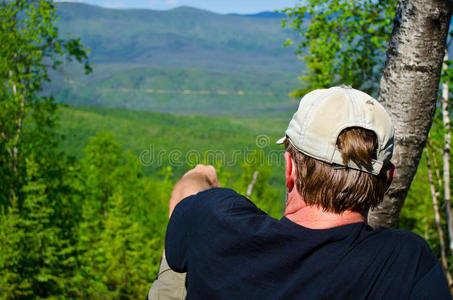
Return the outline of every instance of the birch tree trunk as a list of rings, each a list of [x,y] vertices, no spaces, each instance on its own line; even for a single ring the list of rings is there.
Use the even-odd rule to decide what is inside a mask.
[[[427,166],[428,170],[428,177],[432,199],[433,207],[435,218],[436,226],[439,237],[440,248],[441,256],[441,260],[442,266],[448,282],[449,286],[452,286],[453,280],[450,273],[446,256],[446,251],[443,231],[441,221],[437,197],[438,193],[436,191],[433,179],[432,168],[430,161],[430,154],[427,148],[425,148]]]
[[[450,146],[451,140],[449,110],[449,91],[448,80],[442,84],[442,111],[444,130],[445,128],[444,135],[443,162],[443,171],[444,193],[444,198],[445,206],[447,217],[447,225],[449,237],[449,244],[450,252],[453,253],[453,220],[451,206],[450,174]],[[447,62],[449,58],[448,55],[448,48],[445,52],[443,67],[444,70],[448,69]]]
[[[401,0],[395,16],[393,29],[387,52],[387,58],[383,71],[383,76],[381,80],[379,99],[388,110],[393,120],[395,127],[395,151],[393,161],[396,167],[395,177],[382,203],[369,214],[368,221],[371,226],[395,227],[399,213],[416,171],[431,124],[434,113],[442,64],[453,6],[453,0]]]

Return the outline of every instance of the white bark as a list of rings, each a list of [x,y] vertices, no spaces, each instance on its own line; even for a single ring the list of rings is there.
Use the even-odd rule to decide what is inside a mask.
[[[247,189],[247,193],[246,194],[247,198],[250,198],[252,194],[254,186],[256,183],[259,172],[257,171],[255,171],[253,175],[253,176],[252,180]]]
[[[16,122],[16,129],[13,137],[12,138],[12,146],[7,145],[7,151],[11,157],[11,163],[13,174],[16,175],[17,173],[17,168],[19,157],[19,141],[21,137],[22,133],[23,121],[25,117],[25,102],[27,97],[28,89],[28,85],[25,85],[21,90],[20,95],[18,95],[17,88],[17,84],[13,77],[13,70],[9,70],[8,74],[14,100],[15,102],[20,96],[19,108],[18,114]],[[15,60],[18,54],[14,54]],[[11,140],[6,140],[7,144]],[[17,74],[18,72],[16,69],[15,71]],[[28,74],[28,68],[26,72]]]
[[[451,133],[449,113],[449,91],[448,80],[442,84],[442,116],[444,128],[445,129],[444,134],[443,162],[443,171],[444,193],[444,197],[445,205],[447,216],[447,222],[449,237],[449,245],[450,251],[453,255],[453,220],[451,208],[451,201],[450,178],[450,155]],[[449,59],[447,50],[444,58],[443,69],[447,70],[449,66],[445,63]]]
[[[453,0],[400,0],[394,21],[394,25],[387,52],[387,58],[383,71],[383,76],[381,80],[379,99],[388,110],[393,120],[395,127],[395,152],[393,160],[396,167],[395,177],[382,203],[368,215],[368,221],[371,226],[378,226],[391,227],[395,226],[402,206],[418,166],[435,111],[439,82],[447,35],[453,8]]]
[[[437,160],[436,150],[433,145],[432,141],[430,137],[428,137],[428,139],[429,145],[432,150],[432,152],[434,167],[435,172],[438,183],[439,188],[442,187],[442,178],[440,175],[439,166]]]
[[[448,281],[450,287],[453,285],[453,280],[449,271],[446,255],[446,251],[444,239],[444,235],[441,222],[438,202],[437,198],[437,194],[434,183],[432,173],[432,169],[430,161],[430,154],[427,148],[425,148],[427,166],[428,170],[428,179],[429,181],[432,200],[435,217],[436,226],[439,237],[441,257],[441,261],[443,269]]]

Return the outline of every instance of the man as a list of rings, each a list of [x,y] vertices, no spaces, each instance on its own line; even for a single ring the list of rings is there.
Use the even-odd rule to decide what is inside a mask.
[[[440,264],[424,240],[411,232],[383,228],[373,229],[366,224],[367,211],[380,203],[393,177],[394,168],[390,161],[393,153],[394,129],[389,115],[377,101],[365,93],[346,87],[334,87],[329,89],[316,90],[304,96],[286,131],[286,136],[277,142],[285,145],[287,199],[285,215],[280,221],[269,217],[246,198],[229,189],[220,188],[214,168],[201,165],[185,174],[175,187],[170,202],[170,219],[167,230],[164,260],[159,278],[150,290],[150,299],[215,299],[451,299],[448,286]],[[187,272],[187,278],[172,271],[166,266],[166,261],[175,272]]]

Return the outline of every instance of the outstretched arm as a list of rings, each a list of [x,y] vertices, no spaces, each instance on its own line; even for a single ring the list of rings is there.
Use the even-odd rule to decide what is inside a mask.
[[[216,171],[214,167],[210,165],[202,165],[200,164],[183,175],[181,179],[175,186],[172,192],[169,204],[169,217],[172,213],[177,204],[182,200],[187,197],[198,193],[205,190],[215,187],[220,187],[220,184],[218,180]]]
[[[214,187],[220,187],[215,168],[209,165],[198,165],[186,173],[174,187],[169,203],[169,217],[178,203],[185,198],[211,188]],[[168,300],[180,300],[185,299],[186,295],[185,281],[186,279],[186,273],[178,273],[171,270],[165,258],[165,251],[162,257],[162,259],[158,277],[154,282],[149,290],[148,299],[151,300],[155,299]]]

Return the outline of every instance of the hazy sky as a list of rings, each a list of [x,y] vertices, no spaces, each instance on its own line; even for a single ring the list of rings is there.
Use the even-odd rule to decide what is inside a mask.
[[[169,9],[183,5],[195,7],[208,10],[219,13],[240,13],[244,14],[251,13],[255,13],[263,11],[271,11],[276,9],[280,9],[288,7],[293,7],[302,0],[56,0],[56,2],[82,2],[112,8],[145,8],[162,10],[163,9]]]

